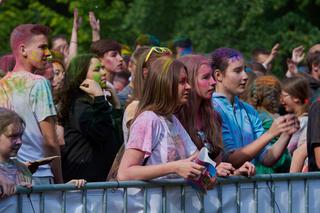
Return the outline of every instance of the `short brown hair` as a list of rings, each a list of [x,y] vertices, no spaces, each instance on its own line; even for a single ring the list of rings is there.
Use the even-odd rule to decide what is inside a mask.
[[[24,24],[17,26],[12,32],[10,38],[10,43],[13,54],[15,55],[17,51],[17,49],[20,44],[29,42],[32,38],[33,36],[38,35],[43,35],[48,36],[50,32],[50,28],[46,26],[38,24]]]
[[[320,65],[320,52],[318,51],[316,51],[312,53],[308,53],[308,54],[306,59],[308,68],[308,72],[311,73],[312,69],[312,65]]]
[[[109,39],[100,39],[102,40],[94,41],[91,45],[91,52],[95,54],[99,57],[103,57],[104,54],[109,51],[115,51],[119,52],[120,55],[121,51],[121,46],[117,41]]]

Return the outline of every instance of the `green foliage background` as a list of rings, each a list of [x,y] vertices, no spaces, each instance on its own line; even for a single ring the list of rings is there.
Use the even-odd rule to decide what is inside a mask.
[[[50,26],[53,31],[52,35],[63,34],[70,36],[72,27],[73,10],[76,6],[83,19],[79,34],[80,51],[85,52],[90,45],[91,31],[88,19],[88,12],[92,10],[101,21],[102,37],[115,39],[121,42],[132,46],[137,36],[141,33],[153,34],[165,42],[182,35],[189,36],[193,41],[195,50],[199,52],[209,52],[218,47],[224,46],[236,48],[243,52],[249,60],[252,49],[259,47],[269,49],[278,41],[281,45],[281,50],[274,69],[275,73],[281,74],[284,69],[281,65],[290,54],[291,50],[295,47],[302,44],[307,49],[313,44],[319,42],[320,34],[320,16],[317,15],[320,8],[320,0],[252,0],[248,1],[242,0],[203,0],[199,1],[189,0],[174,1],[170,0],[113,0],[109,1],[97,0],[80,0],[76,1],[62,0],[6,0],[0,7],[0,53],[10,52],[9,41],[10,33],[15,26],[22,23],[40,23]]]

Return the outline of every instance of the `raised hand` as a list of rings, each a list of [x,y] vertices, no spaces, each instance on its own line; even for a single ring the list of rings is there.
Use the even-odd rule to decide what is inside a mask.
[[[273,47],[269,56],[263,64],[267,65],[269,64],[274,60],[278,53],[280,48],[280,44],[278,43],[276,43]]]
[[[90,25],[93,31],[100,31],[100,20],[98,19],[96,19],[94,12],[90,11],[89,14],[89,19]]]
[[[78,15],[78,9],[76,8],[75,7],[74,12],[73,27],[77,32],[82,22],[82,17]]]
[[[292,53],[292,57],[291,59],[293,63],[298,64],[303,60],[305,55],[304,51],[304,47],[302,46],[303,45],[299,46],[293,49]]]
[[[92,97],[101,96],[103,95],[103,92],[99,84],[95,81],[91,79],[85,79],[81,84],[79,88],[85,92]]]

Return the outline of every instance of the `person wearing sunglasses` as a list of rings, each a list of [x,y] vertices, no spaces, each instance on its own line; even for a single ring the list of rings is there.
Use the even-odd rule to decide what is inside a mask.
[[[133,53],[134,58],[135,62],[135,69],[132,70],[132,80],[133,92],[132,96],[129,100],[129,104],[128,104],[124,113],[123,119],[122,126],[124,137],[124,142],[126,142],[128,137],[128,125],[134,117],[140,98],[141,100],[142,93],[148,73],[152,63],[157,59],[163,56],[167,55],[168,56],[173,54],[168,48],[162,47],[152,47],[142,46]]]

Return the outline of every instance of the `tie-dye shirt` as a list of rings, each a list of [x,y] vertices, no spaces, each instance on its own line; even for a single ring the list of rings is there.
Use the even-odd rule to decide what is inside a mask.
[[[233,106],[230,102],[223,94],[218,93],[214,93],[212,99],[213,104],[214,108],[220,115],[222,119],[222,133],[225,157],[226,159],[230,153],[245,146],[249,144],[258,138],[265,132],[263,127],[257,111],[250,105],[242,101],[235,95]],[[266,146],[256,157],[255,159],[262,162],[267,150]]]
[[[197,149],[190,137],[177,118],[173,115],[171,121],[164,117],[158,115],[151,111],[145,111],[135,120],[130,129],[129,138],[125,148],[137,149],[145,152],[144,159],[148,158],[146,165],[152,165],[166,163],[183,159],[187,158],[193,154]],[[178,178],[178,175],[169,175],[161,178]]]
[[[32,183],[32,175],[28,168],[22,163],[21,163],[15,159],[9,159],[8,161],[4,163],[0,163],[0,175],[2,175],[10,180],[16,184],[27,183]]]
[[[20,116],[22,117],[26,124],[26,127],[22,137],[22,145],[18,153],[18,160],[22,162],[30,161],[34,161],[45,157],[43,145],[43,137],[39,125],[39,123],[48,117],[56,115],[56,112],[52,97],[50,84],[44,77],[27,72],[20,71],[18,72],[10,72],[5,77],[0,80],[0,106],[13,110]],[[33,176],[38,177],[53,176],[49,165],[42,165]]]

